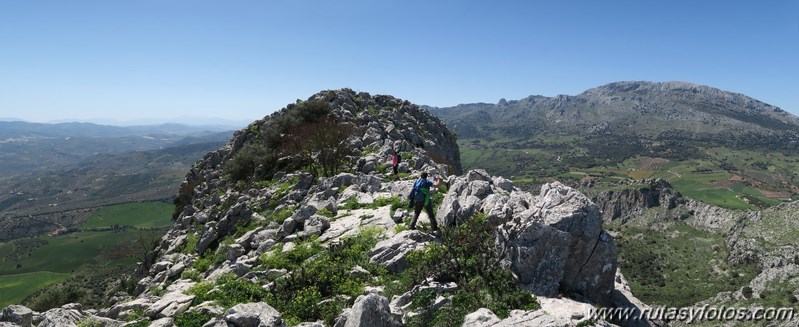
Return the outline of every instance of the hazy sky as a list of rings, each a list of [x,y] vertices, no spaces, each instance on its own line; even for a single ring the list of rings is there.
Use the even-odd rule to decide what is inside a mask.
[[[447,106],[471,102],[496,102],[499,98],[517,99],[532,95],[578,94],[586,89],[619,80],[686,81],[742,93],[799,114],[799,1],[410,1],[406,0],[358,1],[190,1],[168,0],[146,1],[34,1],[0,0],[0,117],[14,117],[36,121],[107,118],[119,120],[154,118],[173,121],[182,117],[211,117],[243,121],[257,119],[299,98],[303,99],[320,90],[345,87],[372,93],[390,94],[420,104]]]

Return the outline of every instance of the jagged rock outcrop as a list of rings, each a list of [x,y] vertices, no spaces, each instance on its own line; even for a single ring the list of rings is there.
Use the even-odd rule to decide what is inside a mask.
[[[503,179],[491,176],[483,170],[471,170],[463,176],[451,178],[449,191],[445,197],[436,217],[441,225],[448,226],[462,222],[478,212],[485,214],[490,222],[500,226],[497,237],[497,249],[521,283],[535,294],[545,296],[555,296],[560,292],[578,293],[596,303],[606,305],[611,303],[617,251],[611,236],[602,230],[602,216],[598,207],[582,193],[557,182],[544,185],[538,197],[514,188]]]
[[[556,182],[544,185],[539,196],[528,203],[524,211],[514,215],[513,220],[501,226],[497,239],[497,248],[505,257],[505,262],[518,277],[520,282],[536,294],[546,296],[555,296],[560,292],[575,293],[601,305],[610,305],[612,299],[613,281],[617,266],[616,257],[618,252],[611,236],[601,229],[602,218],[598,208],[584,195],[573,189]]]
[[[599,208],[605,221],[608,222],[620,219],[622,224],[631,219],[641,218],[648,208],[661,207],[666,210],[670,210],[685,202],[681,195],[671,187],[670,183],[662,179],[647,179],[645,180],[622,180],[615,187],[592,189],[593,183],[583,183],[581,189],[585,189],[586,193]],[[687,218],[687,213],[681,212],[678,214],[685,214],[683,219]],[[664,217],[660,219],[667,219],[671,217]]]

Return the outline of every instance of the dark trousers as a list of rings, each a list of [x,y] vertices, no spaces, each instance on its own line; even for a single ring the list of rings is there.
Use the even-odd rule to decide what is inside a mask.
[[[432,205],[432,201],[429,201],[427,206],[424,206],[424,200],[419,201],[415,201],[414,215],[410,225],[410,229],[415,229],[417,220],[423,208],[425,210],[431,223],[431,227],[433,231],[437,231],[438,227],[433,210]]]

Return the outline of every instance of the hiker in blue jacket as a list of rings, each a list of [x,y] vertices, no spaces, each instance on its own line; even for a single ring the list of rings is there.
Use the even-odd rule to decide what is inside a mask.
[[[411,230],[416,229],[416,222],[423,208],[424,208],[431,223],[432,230],[434,233],[438,231],[438,227],[433,210],[431,197],[431,193],[437,190],[441,181],[440,177],[436,177],[434,182],[427,180],[428,174],[424,171],[419,179],[415,182],[411,194],[411,199],[414,204],[414,216],[409,227]]]

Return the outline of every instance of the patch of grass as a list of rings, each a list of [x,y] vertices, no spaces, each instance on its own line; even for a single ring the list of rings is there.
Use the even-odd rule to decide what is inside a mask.
[[[297,268],[305,261],[324,250],[320,243],[317,239],[313,238],[312,239],[298,243],[292,250],[284,252],[282,250],[282,246],[277,246],[272,250],[261,255],[260,259],[260,263],[268,269],[286,269],[293,270]]]
[[[11,304],[21,303],[25,298],[48,285],[63,281],[71,277],[71,274],[41,271],[22,274],[0,276],[0,307],[5,307]]]
[[[198,312],[192,312],[188,311],[182,313],[178,315],[174,318],[174,325],[177,327],[201,327],[209,320],[214,317],[209,314]]]
[[[221,247],[212,252],[208,250],[199,258],[194,262],[192,268],[200,272],[204,272],[209,270],[209,268],[224,261],[225,259],[224,253],[224,249],[225,248]]]
[[[187,294],[195,295],[194,304],[199,304],[208,301],[213,301],[226,309],[241,303],[260,302],[266,297],[267,293],[261,286],[239,278],[233,274],[226,274],[221,276],[214,282],[203,282],[194,286],[187,291]]]
[[[316,214],[332,219],[336,217],[334,216],[337,215],[326,208],[322,208],[322,209],[317,211]]]
[[[199,236],[193,233],[187,235],[186,241],[183,246],[181,253],[186,254],[193,254],[195,251],[196,245],[199,239]]]
[[[77,324],[77,327],[103,327],[106,325],[103,323],[99,320],[93,317],[82,318]]]
[[[175,205],[163,202],[140,202],[138,203],[132,203],[108,206],[99,209],[80,225],[81,228],[95,228],[110,227],[115,225],[122,226],[132,226],[149,228],[168,227],[172,225],[171,216]]]
[[[185,269],[181,274],[181,278],[191,280],[197,282],[199,282],[201,278],[201,272],[196,269],[192,268],[188,268],[190,269]]]
[[[358,202],[356,197],[352,197],[348,199],[347,199],[344,204],[343,204],[339,207],[348,210],[354,210],[359,209],[363,206]]]
[[[360,153],[360,157],[364,157],[370,154],[376,153],[379,149],[377,147],[371,146],[366,146]]]

